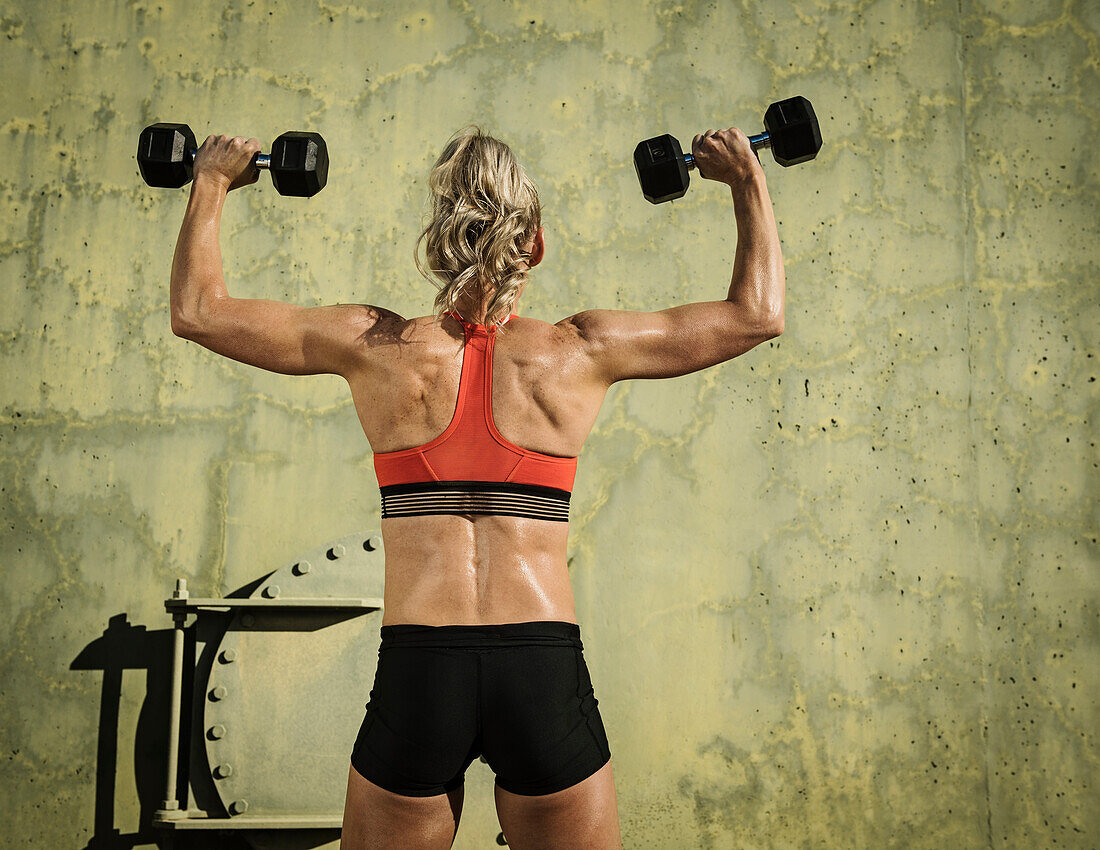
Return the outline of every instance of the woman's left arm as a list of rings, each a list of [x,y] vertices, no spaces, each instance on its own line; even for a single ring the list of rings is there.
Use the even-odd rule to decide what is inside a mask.
[[[367,349],[363,336],[384,316],[397,315],[369,305],[351,304],[308,308],[276,301],[233,298],[228,294],[224,280],[219,239],[222,208],[229,190],[255,182],[258,172],[251,160],[260,147],[257,140],[219,136],[207,138],[196,157],[191,193],[173,259],[171,279],[171,319],[173,333],[230,358],[274,372],[298,375],[327,373],[345,375],[358,364]]]

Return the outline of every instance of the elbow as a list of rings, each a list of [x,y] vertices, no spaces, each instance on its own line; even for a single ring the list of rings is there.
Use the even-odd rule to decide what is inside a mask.
[[[201,343],[201,338],[209,333],[213,322],[216,317],[216,301],[200,301],[186,306],[182,305],[172,304],[171,309],[171,327],[174,334],[179,337]]]
[[[778,337],[783,333],[785,324],[785,276],[781,262],[769,293],[771,297],[765,300],[766,307],[764,311],[765,326],[768,330],[771,337]]]
[[[194,339],[199,332],[199,323],[195,317],[189,314],[173,309],[171,313],[171,328],[174,335],[181,338],[188,339]]]
[[[770,339],[782,335],[785,323],[784,309],[781,303],[777,308],[764,311],[760,318],[760,327],[765,336]]]

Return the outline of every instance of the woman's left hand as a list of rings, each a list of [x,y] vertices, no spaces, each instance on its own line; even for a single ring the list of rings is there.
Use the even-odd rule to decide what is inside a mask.
[[[193,170],[193,178],[197,184],[200,177],[213,179],[220,183],[227,192],[256,182],[259,176],[259,170],[255,164],[255,156],[260,152],[260,142],[254,138],[232,137],[213,134],[206,139],[196,154]]]

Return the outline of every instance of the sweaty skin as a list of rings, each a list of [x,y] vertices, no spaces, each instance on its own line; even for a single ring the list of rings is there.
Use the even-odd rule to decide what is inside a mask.
[[[386,556],[384,624],[410,622],[432,625],[518,622],[541,620],[577,621],[566,564],[567,523],[501,516],[428,516],[382,519]],[[527,449],[558,456],[576,456],[594,422],[608,386],[599,378],[573,329],[517,316],[497,336],[493,359],[493,418],[503,437]],[[370,366],[347,377],[363,429],[375,452],[398,450],[427,443],[445,430],[455,410],[462,359],[463,331],[459,322],[447,316],[441,323],[429,317],[405,321],[395,317],[380,322]]]
[[[731,284],[724,299],[690,303],[654,312],[588,309],[553,324],[518,316],[499,333],[494,352],[492,408],[496,426],[506,439],[526,449],[567,457],[579,455],[610,385],[620,380],[675,377],[724,362],[783,332],[785,281],[779,239],[763,172],[743,133],[733,128],[698,135],[692,148],[702,175],[730,186],[738,231]],[[225,288],[219,239],[221,216],[228,192],[257,180],[252,158],[260,148],[257,140],[212,135],[197,154],[191,193],[173,260],[171,284],[172,328],[176,334],[238,361],[283,374],[339,374],[347,380],[362,427],[373,451],[386,452],[422,445],[443,432],[455,411],[464,335],[459,321],[431,316],[407,319],[381,307],[361,303],[306,307],[268,300],[233,298]],[[577,622],[567,567],[567,523],[499,516],[419,516],[381,520],[386,555],[383,624],[480,624],[555,620]],[[488,299],[458,305],[463,316],[483,316]],[[544,257],[545,237],[541,228],[533,239],[531,267]],[[696,287],[696,281],[677,281],[676,289]]]

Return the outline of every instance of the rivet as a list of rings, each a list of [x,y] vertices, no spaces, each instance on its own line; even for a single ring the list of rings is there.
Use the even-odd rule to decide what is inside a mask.
[[[242,625],[246,628],[251,628],[255,623],[255,616],[250,613],[245,613],[241,619]]]
[[[210,699],[215,701],[224,699],[227,695],[228,692],[226,687],[218,685],[210,693]]]
[[[303,575],[308,574],[311,570],[311,564],[307,561],[301,561],[293,566],[292,571],[297,575]]]
[[[238,654],[236,650],[232,648],[227,648],[221,652],[220,656],[222,663],[231,663],[237,660]]]
[[[367,551],[375,551],[381,548],[382,544],[382,540],[380,536],[375,535],[368,538],[363,544],[363,548]]]
[[[209,735],[213,740],[218,740],[224,737],[226,733],[226,728],[220,724],[216,724],[209,728]]]
[[[327,557],[331,560],[335,560],[343,557],[346,553],[345,547],[341,544],[336,544],[328,550]]]
[[[278,585],[269,585],[263,589],[263,595],[267,598],[273,599],[278,597],[280,593],[280,589]]]
[[[230,813],[234,815],[240,814],[247,810],[248,806],[248,802],[244,799],[235,800],[230,804],[229,809]]]
[[[216,766],[213,771],[215,778],[222,779],[231,776],[233,772],[232,766],[228,763],[223,763]]]

